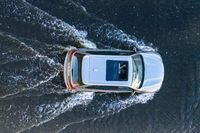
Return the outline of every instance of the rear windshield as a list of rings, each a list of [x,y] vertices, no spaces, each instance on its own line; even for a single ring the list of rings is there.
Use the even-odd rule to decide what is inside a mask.
[[[77,82],[78,80],[78,60],[76,56],[73,56],[72,67],[72,79],[73,83]]]
[[[84,55],[79,53],[75,53],[72,59],[72,80],[74,85],[77,86],[83,85],[82,81],[81,68],[82,64],[82,60]]]
[[[123,61],[111,60],[107,60],[106,63],[106,80],[109,81],[128,81],[128,61]]]

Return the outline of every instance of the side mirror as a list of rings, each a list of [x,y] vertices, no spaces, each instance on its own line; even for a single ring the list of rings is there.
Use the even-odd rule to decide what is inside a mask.
[[[135,46],[133,49],[134,52],[137,52],[137,48]]]

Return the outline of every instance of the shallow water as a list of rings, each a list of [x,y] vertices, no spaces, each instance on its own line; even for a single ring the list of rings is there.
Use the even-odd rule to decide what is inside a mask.
[[[94,132],[127,133],[138,132],[136,133],[162,132],[166,133],[173,132],[192,132],[196,133],[200,131],[200,44],[200,4],[197,0],[180,2],[174,1],[140,1],[136,0],[132,1],[97,1],[91,0],[87,1],[83,0],[53,0],[49,1],[45,0],[0,0],[0,85],[0,132],[76,132]],[[90,92],[71,94],[66,91],[62,76],[63,68],[63,49],[68,46],[91,48],[130,49],[136,48],[145,51],[158,51],[162,56],[165,67],[165,78],[161,89],[158,93],[136,95],[93,93]]]

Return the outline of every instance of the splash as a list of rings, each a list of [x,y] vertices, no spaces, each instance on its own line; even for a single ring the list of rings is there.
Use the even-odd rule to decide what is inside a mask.
[[[154,51],[156,50],[151,47],[154,46],[150,43],[148,47],[147,44],[145,44],[143,40],[138,40],[135,36],[127,34],[122,30],[118,28],[111,23],[106,20],[103,19],[98,16],[94,15],[94,13],[91,13],[87,11],[86,7],[82,6],[80,1],[69,1],[61,0],[61,4],[56,5],[58,6],[53,6],[53,10],[50,5],[54,5],[57,3],[52,1],[50,2],[46,0],[49,4],[48,5],[44,5],[45,2],[30,0],[28,0],[30,3],[48,12],[49,13],[53,14],[58,17],[64,20],[66,20],[71,24],[76,26],[76,28],[84,31],[88,31],[88,38],[92,40],[96,40],[94,41],[99,43],[95,44],[99,47],[104,48],[108,47],[120,49],[127,49],[132,50],[133,48],[137,48],[138,50],[147,51]],[[65,15],[58,14],[57,10],[58,10],[64,13]],[[68,9],[70,10],[65,10]]]
[[[103,103],[98,111],[101,114],[112,113],[116,112],[120,112],[120,111],[129,107],[136,104],[144,104],[148,102],[150,100],[152,100],[155,94],[156,93],[142,93],[144,94],[134,95],[129,97],[123,100],[120,99],[109,102],[105,102]]]
[[[129,47],[131,47],[131,45],[135,46],[138,50],[143,51],[155,51],[155,49],[151,47],[146,45],[144,42],[145,41],[140,40],[142,41],[138,41],[137,38],[132,36],[125,33],[121,30],[113,28],[112,29],[114,30],[107,31],[106,37],[109,39],[115,40],[118,41],[123,44],[124,42],[124,44],[128,44]],[[114,27],[113,25],[107,24],[106,23],[105,27]],[[151,46],[154,44],[150,44]]]
[[[79,120],[68,123],[64,125],[64,126],[57,130],[58,133],[62,132],[66,132],[68,127],[73,125],[75,124],[79,124],[83,122],[88,121],[94,120],[101,119],[107,116],[111,115],[115,113],[119,113],[120,111],[137,104],[145,104],[150,100],[152,100],[155,94],[156,93],[145,93],[138,95],[134,95],[122,100],[121,98],[116,99],[112,100],[107,100],[109,101],[101,102],[100,104],[96,104],[101,107],[97,108],[99,107],[96,107],[95,112],[98,112],[98,114],[91,117],[89,117]],[[100,96],[104,96],[104,94]]]
[[[104,43],[108,46],[121,49],[129,49],[133,46],[146,51],[155,51],[150,47],[145,45],[143,41],[139,41],[133,36],[128,35],[121,30],[117,28],[113,25],[106,22],[97,17],[93,17],[90,13],[87,12],[86,8],[80,5],[76,7],[81,7],[83,12],[86,13],[86,17],[83,19],[95,19],[90,22],[94,24],[82,24],[87,28],[78,30],[74,27],[60,19],[57,18],[25,1],[15,0],[13,1],[8,1],[5,8],[3,9],[7,14],[0,14],[0,18],[5,18],[9,20],[11,17],[17,23],[22,23],[28,25],[33,29],[39,27],[39,34],[41,31],[41,35],[44,33],[52,39],[58,42],[70,42],[68,41],[76,42],[82,46],[88,48],[96,48],[95,44],[87,39],[86,38],[90,36],[90,32],[95,35],[91,39],[99,42]],[[90,92],[84,92],[80,93],[73,94],[61,100],[57,100],[55,95],[49,102],[41,101],[35,105],[32,105],[34,102],[30,104],[25,102],[24,104],[16,107],[12,106],[8,106],[7,110],[18,110],[18,114],[14,113],[9,113],[10,117],[17,115],[19,120],[20,125],[18,125],[19,133],[32,128],[37,127],[54,119],[60,115],[68,111],[72,111],[74,107],[82,105],[87,106],[93,99],[96,93]],[[49,70],[41,74],[35,81],[31,78],[26,80],[26,76],[18,75],[12,75],[8,78],[10,78],[10,83],[12,83],[11,81],[15,81],[17,87],[21,81],[25,81],[25,85],[23,84],[22,90],[19,86],[20,89],[0,98],[4,98],[9,96],[16,95],[23,91],[27,90],[33,90],[38,87],[47,83],[58,75],[63,66],[47,56],[42,55],[38,50],[31,46],[29,46],[25,43],[12,36],[8,37],[16,41],[22,48],[26,49],[32,53],[28,56],[30,57],[21,58],[22,56],[17,56],[9,59],[8,64],[22,60],[34,60],[37,65],[32,65],[35,63],[30,63],[30,67],[24,68],[22,72],[30,72],[26,75],[34,75],[33,71],[37,69],[37,72],[45,71],[47,69],[40,66],[48,66]],[[131,96],[125,99],[118,98],[113,100],[105,100],[99,104],[101,105],[94,110],[103,116],[118,112],[131,106],[139,103],[144,104],[146,103],[154,97],[154,93],[150,94],[143,94],[135,96]],[[62,49],[65,45],[61,46],[57,46]],[[39,36],[36,36],[36,39],[40,40]],[[4,55],[10,54],[5,52]],[[44,96],[40,96],[36,98],[40,98]],[[23,37],[25,35],[19,35]],[[77,23],[76,27],[79,25]],[[74,5],[76,6],[76,2]]]
[[[1,75],[2,77],[1,82],[1,87],[3,92],[0,97],[1,99],[15,95],[23,91],[36,88],[40,85],[49,81],[58,75],[63,66],[59,63],[57,63],[52,59],[46,56],[41,55],[41,54],[32,48],[26,45],[25,43],[10,35],[5,35],[7,34],[0,33],[0,38],[5,41],[2,45],[1,43],[3,53],[1,63],[1,67],[0,69],[2,70]],[[7,48],[12,49],[8,51]]]
[[[34,36],[40,40],[43,39],[50,40],[54,42],[56,41],[59,42],[67,43],[74,42],[84,47],[91,48],[96,48],[96,45],[92,42],[86,39],[87,33],[86,31],[80,31],[76,29],[76,28],[61,20],[34,6],[24,0],[20,0],[6,1],[4,0],[0,2],[0,8],[2,5],[0,16],[0,18],[3,18],[4,20],[9,22],[11,20],[16,23],[17,26],[21,22],[25,27],[29,28],[30,26],[33,28],[29,29],[34,33],[34,32],[38,32],[41,36],[33,35],[35,34],[28,36],[27,34],[21,33],[16,31],[16,34],[20,34],[20,36],[27,36],[31,38]],[[11,27],[13,26],[8,24],[10,23],[6,23],[3,21],[2,23],[8,26],[4,26],[6,30],[10,31],[10,29],[16,30],[15,29],[16,27]],[[20,24],[18,27],[21,27]]]
[[[41,104],[35,107],[35,115],[34,119],[36,119],[35,124],[32,125],[28,127],[24,128],[17,132],[22,132],[26,130],[28,130],[34,127],[38,126],[47,122],[62,114],[67,111],[71,111],[74,107],[79,106],[79,105],[86,106],[93,100],[94,94],[95,93],[89,92],[86,92],[82,93],[77,93],[72,95],[72,96],[65,99],[61,102],[57,102],[49,104]]]

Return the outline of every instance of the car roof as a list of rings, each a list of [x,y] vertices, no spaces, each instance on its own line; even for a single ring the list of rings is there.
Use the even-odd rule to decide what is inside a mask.
[[[84,84],[89,85],[102,85],[119,86],[130,86],[130,85],[132,81],[132,56],[124,56],[106,55],[86,55],[83,57],[82,64],[82,80]],[[109,73],[109,70],[106,71],[107,68],[106,63],[108,60],[111,61],[119,61],[123,62],[123,61],[128,63],[128,76],[127,80],[119,81],[110,81],[106,80],[106,73]]]

